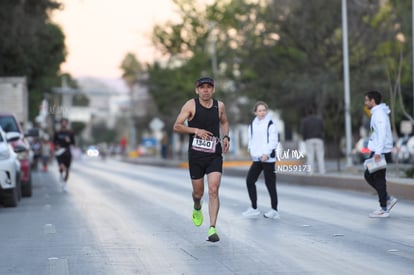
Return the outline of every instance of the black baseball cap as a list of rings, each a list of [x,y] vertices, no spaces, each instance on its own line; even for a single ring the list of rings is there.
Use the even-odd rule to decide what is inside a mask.
[[[212,78],[208,77],[203,77],[199,79],[196,82],[196,86],[197,88],[201,86],[203,84],[208,84],[212,86],[213,88],[214,86],[214,80]]]

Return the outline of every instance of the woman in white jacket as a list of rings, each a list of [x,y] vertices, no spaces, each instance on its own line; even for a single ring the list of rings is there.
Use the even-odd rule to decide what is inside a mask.
[[[246,178],[247,191],[252,205],[243,214],[243,216],[252,217],[260,215],[261,213],[257,206],[257,198],[256,181],[263,170],[265,183],[270,196],[271,205],[271,209],[263,215],[267,218],[279,219],[278,206],[278,202],[276,186],[276,179],[275,168],[276,156],[275,152],[278,142],[278,135],[276,126],[268,113],[268,106],[265,102],[259,101],[254,105],[254,113],[256,116],[249,127],[249,137],[248,148],[252,161],[251,165]]]

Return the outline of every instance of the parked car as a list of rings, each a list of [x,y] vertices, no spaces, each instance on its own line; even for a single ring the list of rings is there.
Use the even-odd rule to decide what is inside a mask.
[[[18,151],[17,156],[20,162],[20,166],[21,172],[20,176],[21,186],[21,192],[24,197],[32,197],[32,190],[31,167],[31,148],[28,140],[27,139],[28,136],[36,136],[36,131],[29,133],[25,134],[14,114],[10,113],[0,113],[0,125],[6,133],[11,132],[19,133],[19,138],[11,142],[12,145],[15,151]]]
[[[16,132],[10,132],[6,134],[0,126],[0,200],[4,206],[12,207],[16,207],[21,197],[20,167],[20,163],[17,157],[15,150],[23,149],[18,147],[14,150],[10,143],[20,138],[20,134]]]
[[[86,156],[92,158],[101,156],[100,155],[100,151],[98,147],[93,145],[92,145],[88,147],[86,151]]]
[[[363,138],[359,139],[355,146],[352,150],[352,159],[354,164],[359,164],[363,163],[366,159],[368,159],[371,153],[371,152],[368,148],[368,144],[369,138],[367,137],[365,138]]]
[[[408,151],[410,152],[411,160],[410,158],[410,163],[414,163],[414,136],[411,136],[408,140],[406,145],[408,149]]]
[[[403,163],[414,163],[414,136],[411,137],[407,136],[406,137],[402,137],[397,140],[393,149],[393,159],[396,160],[398,159],[398,162]]]

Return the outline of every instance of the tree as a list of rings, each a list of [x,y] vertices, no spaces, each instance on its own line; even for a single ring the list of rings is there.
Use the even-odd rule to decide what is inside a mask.
[[[192,72],[206,71],[211,73],[211,59],[206,50],[211,34],[215,36],[215,43],[220,78],[231,85],[219,87],[227,103],[238,104],[237,100],[244,96],[251,102],[258,99],[265,100],[273,107],[281,109],[286,125],[292,125],[293,130],[298,125],[306,105],[313,104],[324,117],[327,122],[327,138],[339,145],[339,140],[344,134],[343,103],[343,71],[341,5],[340,1],[314,0],[308,5],[303,5],[303,1],[296,0],[250,1],[216,1],[202,9],[197,1],[175,0],[182,20],[177,23],[169,22],[165,25],[154,27],[153,43],[168,59],[164,66],[157,64],[149,74],[150,91],[157,94],[157,103],[166,106],[161,111],[172,111],[171,107],[160,100],[173,90],[180,94],[174,97],[186,96],[193,89],[183,90],[177,85],[167,83],[176,83],[177,79],[189,81],[187,77],[193,76]],[[361,94],[368,89],[386,90],[388,86],[386,60],[398,61],[395,49],[395,36],[403,30],[400,23],[405,21],[398,14],[409,8],[408,1],[360,1],[354,0],[348,2],[351,85],[351,116],[357,118],[362,116]],[[354,130],[358,129],[361,120],[353,119]],[[211,21],[216,23],[214,29],[209,28]],[[169,76],[161,80],[156,75]]]
[[[50,88],[59,83],[59,68],[61,63],[65,61],[66,51],[64,43],[64,35],[60,27],[54,24],[49,21],[49,15],[52,11],[60,8],[61,4],[53,0],[26,0],[24,1],[1,1],[0,4],[0,75],[5,76],[26,76],[28,80],[29,92],[29,115],[32,119],[37,115],[38,107],[46,92],[50,91]]]
[[[123,71],[122,76],[123,80],[126,82],[127,86],[131,89],[133,85],[137,82],[140,76],[143,73],[144,69],[141,63],[140,64],[136,57],[133,53],[127,53],[122,62],[120,67]]]
[[[92,126],[92,134],[93,142],[97,144],[102,143],[102,142],[109,143],[113,142],[116,138],[116,131],[113,129],[108,129],[105,123],[100,123]]]

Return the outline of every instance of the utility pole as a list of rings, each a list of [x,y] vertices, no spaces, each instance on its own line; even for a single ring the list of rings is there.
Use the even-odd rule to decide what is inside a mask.
[[[346,164],[348,167],[352,166],[352,158],[351,154],[352,146],[352,131],[351,126],[350,103],[350,98],[349,75],[349,64],[348,41],[348,33],[347,10],[347,5],[346,0],[342,0],[342,23],[343,45],[343,49],[344,83],[344,88],[345,110],[345,119],[346,141]]]
[[[412,115],[414,120],[414,0],[412,0],[411,5],[412,3],[412,97],[413,95],[412,104]]]
[[[134,85],[131,85],[130,89],[129,90],[129,116],[128,120],[129,124],[129,147],[131,152],[135,152],[137,150],[136,137],[135,118],[135,106],[134,89]]]

